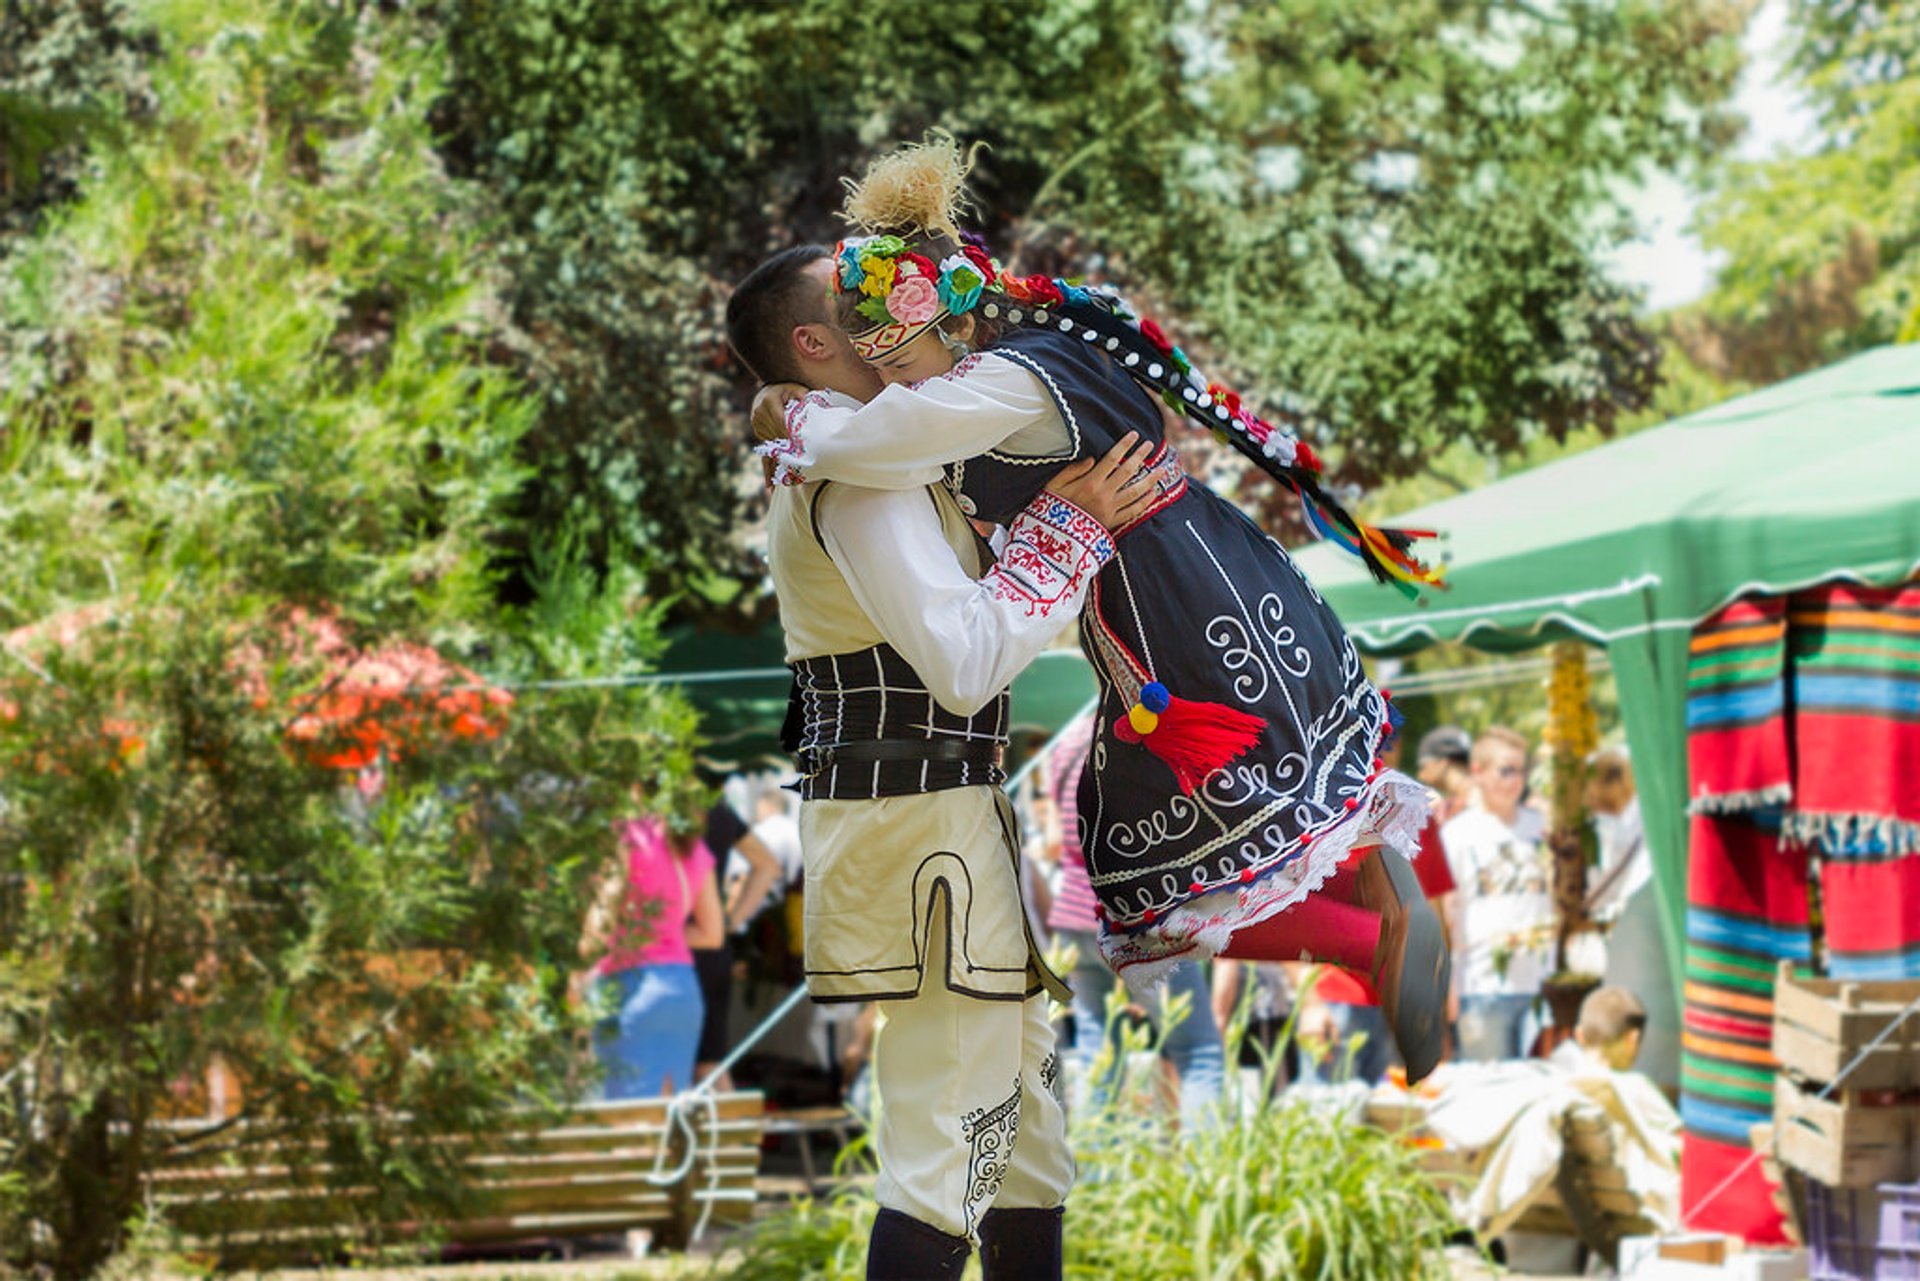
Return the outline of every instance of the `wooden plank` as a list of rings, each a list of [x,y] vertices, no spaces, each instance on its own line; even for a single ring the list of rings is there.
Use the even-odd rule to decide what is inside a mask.
[[[1588,1190],[1588,1194],[1593,1204],[1608,1215],[1622,1217],[1638,1217],[1644,1212],[1644,1206],[1637,1196],[1625,1190],[1594,1187]]]
[[[381,1239],[396,1240],[417,1236],[430,1227],[453,1243],[474,1243],[553,1235],[576,1234],[618,1230],[663,1222],[665,1203],[655,1206],[626,1205],[569,1213],[492,1216],[453,1224],[424,1225],[416,1222],[394,1223],[377,1232],[355,1232],[336,1228],[304,1227],[188,1237],[184,1243],[184,1253],[244,1251],[322,1245],[334,1242]]]
[[[610,1209],[634,1205],[660,1204],[667,1207],[673,1199],[673,1188],[649,1185],[642,1181],[594,1188],[573,1187],[565,1183],[518,1185],[490,1193],[475,1217],[513,1217],[537,1214]]]
[[[1586,1131],[1570,1128],[1565,1137],[1567,1151],[1580,1158],[1599,1163],[1611,1163],[1615,1158],[1615,1147],[1610,1135],[1603,1131],[1599,1132]]]
[[[1776,1017],[1773,1029],[1773,1051],[1783,1068],[1806,1080],[1828,1084],[1844,1077],[1843,1086],[1854,1089],[1910,1089],[1914,1071],[1915,1047],[1895,1037],[1862,1054],[1860,1049],[1825,1037],[1801,1025]],[[1871,1040],[1871,1034],[1857,1042],[1861,1047]]]
[[[1416,1100],[1403,1101],[1369,1099],[1365,1105],[1364,1118],[1368,1124],[1391,1134],[1420,1128],[1424,1125],[1428,1109],[1423,1102]]]
[[[1555,1198],[1544,1196],[1531,1204],[1506,1229],[1512,1231],[1578,1238],[1580,1233],[1563,1205]]]
[[[865,1129],[859,1115],[844,1107],[817,1108],[788,1110],[767,1113],[764,1118],[765,1132],[774,1135],[855,1132]]]
[[[1441,1178],[1461,1178],[1470,1175],[1473,1169],[1473,1160],[1469,1155],[1448,1147],[1423,1147],[1417,1149],[1415,1159],[1420,1168],[1429,1175]]]
[[[1626,1173],[1616,1165],[1596,1165],[1584,1168],[1581,1173],[1582,1181],[1591,1189],[1629,1191]]]

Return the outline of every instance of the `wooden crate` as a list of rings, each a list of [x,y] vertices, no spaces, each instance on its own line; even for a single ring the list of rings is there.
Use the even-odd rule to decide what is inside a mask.
[[[1776,1082],[1773,1134],[1779,1161],[1830,1187],[1871,1187],[1883,1182],[1909,1182],[1920,1176],[1920,1104],[1877,1105],[1862,1100],[1859,1090],[1836,1091],[1831,1098],[1818,1098],[1818,1092],[1782,1075]]]
[[[1848,1064],[1920,997],[1920,980],[1876,982],[1795,978],[1791,962],[1781,962],[1775,993],[1773,1050],[1782,1067],[1806,1080],[1840,1084],[1850,1090],[1920,1090],[1920,1013],[1906,1016],[1895,1030],[1838,1081]]]

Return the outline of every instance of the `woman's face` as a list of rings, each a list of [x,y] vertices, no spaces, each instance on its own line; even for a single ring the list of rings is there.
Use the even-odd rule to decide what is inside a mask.
[[[868,362],[886,385],[915,383],[950,371],[955,363],[953,355],[942,341],[937,325],[897,348]]]

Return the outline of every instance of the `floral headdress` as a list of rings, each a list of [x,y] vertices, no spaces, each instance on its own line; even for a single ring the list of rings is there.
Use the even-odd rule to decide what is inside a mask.
[[[937,264],[923,254],[912,251],[900,236],[886,234],[846,238],[836,246],[834,287],[839,293],[865,295],[853,310],[873,325],[851,336],[855,351],[863,359],[874,359],[913,340],[946,317],[964,315],[976,306],[985,287],[999,275],[997,266],[980,246],[969,243]]]

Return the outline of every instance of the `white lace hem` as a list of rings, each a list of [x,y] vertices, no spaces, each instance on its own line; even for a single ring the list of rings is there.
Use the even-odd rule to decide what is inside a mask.
[[[1430,794],[1425,786],[1397,771],[1384,771],[1373,781],[1360,807],[1314,834],[1305,856],[1247,885],[1212,891],[1178,905],[1152,926],[1135,933],[1113,932],[1102,925],[1099,944],[1107,962],[1136,993],[1149,989],[1178,963],[1217,956],[1237,931],[1270,918],[1302,902],[1328,881],[1356,848],[1385,844],[1411,859],[1428,819]]]

